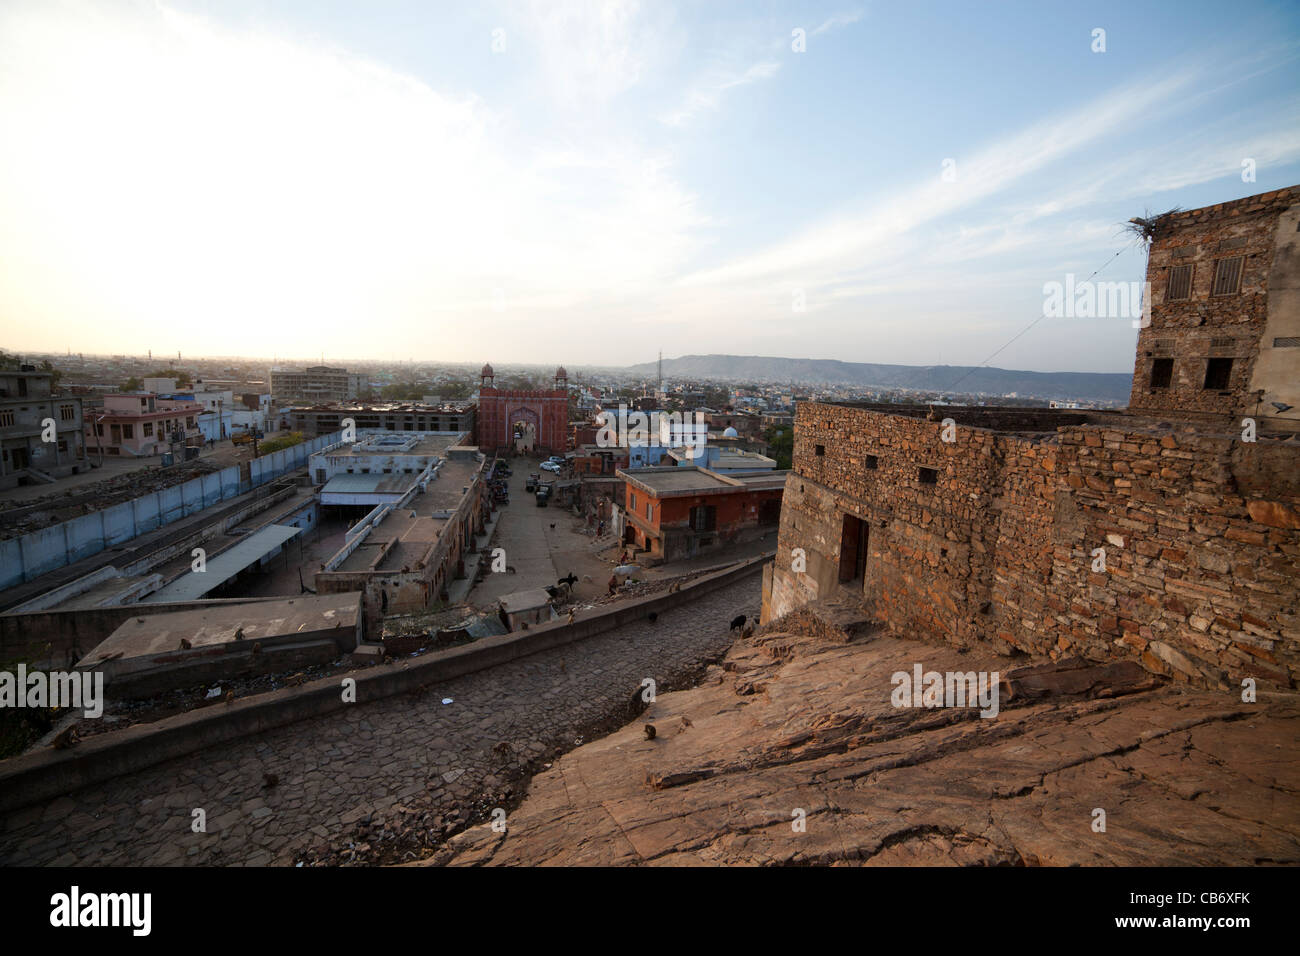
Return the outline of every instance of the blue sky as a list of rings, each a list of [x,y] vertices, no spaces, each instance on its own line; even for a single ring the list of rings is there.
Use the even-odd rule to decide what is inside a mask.
[[[592,3],[18,2],[0,8],[0,173],[0,336],[5,348],[374,358],[616,365],[688,353],[725,352],[927,365],[980,363],[1042,313],[1044,284],[1107,266],[1101,280],[1141,280],[1145,254],[1122,231],[1132,215],[1224,201],[1300,182],[1300,17],[1294,4],[1150,3]],[[992,364],[1040,370],[1130,371],[1136,332],[1128,319],[1043,319]],[[1255,182],[1242,181],[1245,159],[1255,160]]]

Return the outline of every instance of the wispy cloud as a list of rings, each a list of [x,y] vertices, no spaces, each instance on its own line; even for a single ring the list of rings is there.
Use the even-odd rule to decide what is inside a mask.
[[[680,108],[662,116],[661,121],[670,126],[681,127],[703,112],[716,110],[724,96],[728,91],[774,77],[781,68],[780,62],[773,60],[765,60],[753,64],[742,73],[716,73],[688,91]]]
[[[827,19],[817,27],[810,32],[809,36],[817,36],[833,30],[839,29],[857,22],[862,18],[863,12],[861,10],[835,15]]]

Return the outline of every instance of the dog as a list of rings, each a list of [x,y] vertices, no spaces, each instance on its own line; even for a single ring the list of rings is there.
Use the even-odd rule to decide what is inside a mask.
[[[734,631],[743,627],[747,619],[745,615],[739,615],[730,622],[730,630]]]
[[[557,584],[568,585],[570,588],[578,582],[578,577],[571,572],[565,577],[557,580]]]

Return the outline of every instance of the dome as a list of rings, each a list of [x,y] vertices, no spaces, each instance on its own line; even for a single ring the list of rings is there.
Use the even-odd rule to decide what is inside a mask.
[[[557,369],[556,376],[555,374],[556,379],[567,379],[567,372],[563,366],[561,366]]]
[[[734,427],[727,427],[723,433],[723,438],[735,438],[739,437],[738,432]]]
[[[485,364],[482,369],[480,373],[482,377],[494,377],[494,372],[492,366],[489,364]]]

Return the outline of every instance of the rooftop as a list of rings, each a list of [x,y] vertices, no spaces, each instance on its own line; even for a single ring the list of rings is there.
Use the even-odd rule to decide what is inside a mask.
[[[319,453],[331,458],[346,457],[368,457],[378,455],[409,456],[430,456],[447,457],[448,449],[458,446],[462,439],[468,439],[468,432],[437,434],[425,432],[413,433],[389,433],[360,435],[357,442]]]
[[[616,475],[631,484],[657,497],[684,496],[705,494],[736,493],[758,490],[771,490],[783,488],[788,470],[723,475],[697,466],[669,466],[619,470]]]

